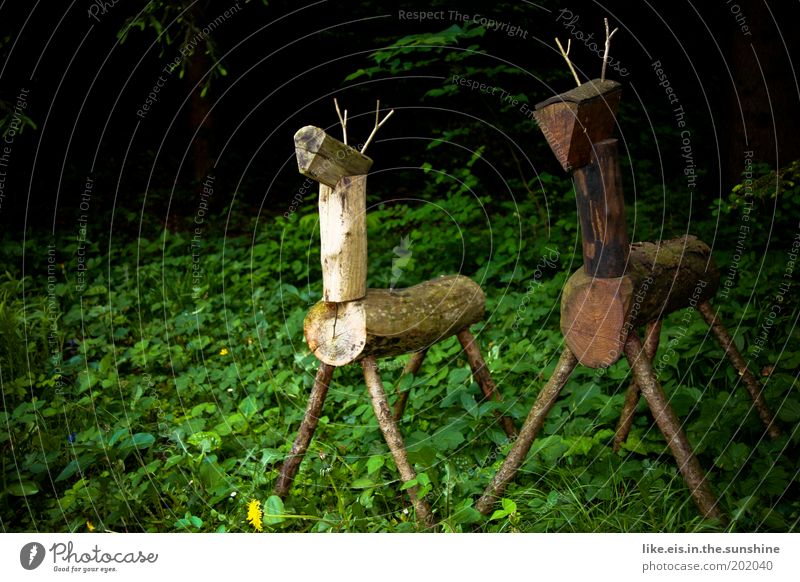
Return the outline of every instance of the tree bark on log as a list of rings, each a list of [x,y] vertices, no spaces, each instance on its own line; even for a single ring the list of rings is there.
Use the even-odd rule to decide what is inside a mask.
[[[309,310],[304,323],[305,336],[309,347],[318,359],[333,365],[341,366],[367,356],[387,357],[420,351],[459,332],[482,319],[485,305],[485,297],[480,287],[467,277],[455,275],[434,279],[406,289],[369,289],[363,299],[342,304],[334,304],[320,301]],[[363,321],[359,314],[363,310]]]
[[[489,513],[495,503],[503,494],[508,483],[513,479],[528,453],[532,444],[546,417],[577,364],[577,359],[569,349],[565,347],[553,373],[546,385],[541,390],[511,450],[500,468],[476,505],[476,510],[485,515]]]
[[[613,448],[613,452],[618,452],[623,444],[627,439],[632,425],[635,411],[640,399],[640,390],[638,385],[635,380],[632,380],[628,388],[622,411],[618,423],[615,433]],[[662,324],[662,319],[647,324],[644,346],[645,353],[649,360],[653,362],[657,352]]]
[[[282,498],[287,495],[317,427],[329,386],[335,367],[322,362],[320,364],[308,402],[305,414],[290,453],[284,462],[275,486],[275,494]]]
[[[366,174],[341,178],[333,189],[320,183],[319,203],[321,258],[323,280],[323,300],[327,302],[344,302],[360,299],[366,294],[367,264]]]
[[[625,353],[635,380],[652,411],[655,421],[663,434],[697,506],[704,517],[717,518],[724,521],[724,517],[706,479],[705,474],[691,447],[678,419],[668,402],[662,388],[657,379],[651,363],[647,358],[638,336],[635,331],[630,334],[625,347]]]
[[[401,477],[404,483],[416,479],[416,473],[408,460],[404,442],[391,413],[380,376],[377,371],[377,363],[374,357],[368,356],[362,362],[365,379],[375,413],[381,430],[392,454]],[[430,507],[425,500],[418,497],[418,489],[415,485],[407,490],[409,496],[415,509],[418,518],[424,526],[429,528],[433,526],[433,519]]]
[[[661,318],[678,309],[707,301],[716,291],[719,280],[719,273],[712,259],[709,247],[694,236],[689,235],[680,238],[653,243],[649,242],[631,244],[625,276],[608,279],[593,278],[582,269],[575,272],[564,286],[561,307],[561,329],[567,344],[582,364],[592,368],[609,366],[620,358],[628,334],[637,327]]]
[[[312,126],[305,126],[296,132],[294,137],[296,157],[300,173],[330,187],[334,188],[341,178],[347,176],[366,175],[374,161],[353,148],[330,136],[322,129]]]
[[[573,176],[579,217],[581,228],[584,269],[588,275],[603,278],[612,278],[621,277],[625,272],[629,245],[621,173],[619,164],[616,139],[607,139],[593,144],[591,151],[591,163],[575,170]]]

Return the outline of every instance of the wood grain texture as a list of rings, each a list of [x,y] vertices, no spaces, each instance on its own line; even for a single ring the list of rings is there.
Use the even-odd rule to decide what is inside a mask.
[[[612,135],[621,94],[621,85],[615,81],[595,79],[567,92],[555,96],[536,105],[534,116],[554,154],[565,171],[581,167],[591,162],[592,144],[608,138]]]
[[[577,270],[567,282],[562,293],[561,312],[561,329],[567,344],[583,364],[589,367],[606,367],[614,363],[622,354],[622,346],[631,330],[687,306],[699,304],[713,296],[719,283],[719,273],[711,257],[709,246],[693,236],[688,236],[654,243],[644,242],[631,245],[625,276],[613,279],[600,279],[587,275],[584,269]]]
[[[328,302],[345,302],[363,298],[366,293],[367,265],[366,180],[366,175],[342,177],[333,189],[321,183],[320,188],[319,205],[322,271],[323,275],[323,299]]]
[[[344,366],[362,357],[367,341],[367,321],[365,305],[362,299],[350,302],[340,303],[317,302],[307,313],[304,323],[304,333],[309,348],[320,361],[335,366]]]
[[[362,154],[355,149],[332,137],[320,128],[312,126],[305,126],[296,132],[294,138],[297,163],[300,173],[332,188],[344,177],[367,174],[373,162],[371,158]]]
[[[577,169],[573,175],[580,224],[581,228],[584,268],[588,275],[603,278],[621,277],[625,272],[629,247],[624,199],[619,165],[616,139],[608,139],[595,143],[591,153],[591,163]]]
[[[468,277],[455,275],[434,279],[406,289],[368,289],[364,299],[337,305],[320,301],[309,310],[304,323],[305,338],[311,350],[320,361],[342,365],[370,355],[385,357],[420,351],[459,332],[484,318],[485,297],[480,287]],[[364,317],[363,324],[358,313],[363,308]],[[342,305],[348,311],[343,314]]]
[[[633,283],[629,277],[624,277],[600,279],[587,276],[582,268],[569,279],[562,296],[561,315],[561,329],[566,343],[578,359],[580,363],[592,368],[607,367],[616,362],[622,355],[627,332],[626,323],[633,296]]]

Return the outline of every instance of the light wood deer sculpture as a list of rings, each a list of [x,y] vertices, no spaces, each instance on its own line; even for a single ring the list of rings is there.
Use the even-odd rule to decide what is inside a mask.
[[[554,372],[538,396],[510,452],[475,507],[486,515],[518,471],[547,415],[578,362],[590,368],[608,367],[625,354],[633,375],[615,437],[615,449],[626,440],[640,393],[644,396],[702,515],[725,520],[703,471],[658,380],[653,365],[663,317],[679,309],[696,305],[751,395],[755,407],[771,438],[780,434],[772,414],[765,403],[759,383],[751,373],[709,301],[717,289],[720,277],[707,245],[692,235],[677,239],[629,244],[616,139],[611,139],[621,92],[620,83],[600,78],[581,85],[536,105],[535,117],[554,154],[566,171],[572,171],[582,236],[583,268],[574,273],[563,288],[560,325],[566,344]],[[645,347],[635,330],[646,325]]]
[[[485,298],[481,288],[469,278],[457,275],[437,278],[406,289],[367,289],[366,177],[373,162],[364,152],[378,130],[393,112],[379,122],[379,101],[374,129],[360,152],[347,144],[347,110],[342,116],[336,103],[345,141],[339,141],[317,127],[305,126],[294,135],[296,156],[300,173],[320,183],[319,204],[323,282],[323,298],[309,310],[304,325],[305,338],[310,349],[320,362],[305,414],[292,448],[281,469],[275,488],[281,498],[287,495],[316,429],[334,369],[360,361],[375,415],[403,481],[408,482],[416,478],[398,427],[408,396],[408,391],[399,395],[392,414],[379,373],[376,358],[412,354],[402,374],[416,374],[423,362],[427,349],[435,343],[456,335],[462,346],[476,381],[486,398],[500,398],[469,327],[483,318]],[[417,487],[407,489],[418,519],[427,527],[433,526],[434,520],[429,504],[417,495]],[[498,415],[498,421],[511,439],[517,435],[511,418]]]

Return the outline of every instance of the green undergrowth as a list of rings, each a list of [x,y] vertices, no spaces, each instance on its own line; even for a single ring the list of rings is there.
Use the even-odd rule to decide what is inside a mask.
[[[248,235],[223,237],[210,226],[198,242],[189,231],[164,232],[140,239],[104,241],[100,235],[88,246],[84,288],[79,288],[75,241],[63,237],[48,263],[47,237],[32,237],[25,242],[26,276],[10,268],[0,283],[0,380],[2,384],[0,522],[5,531],[254,531],[246,519],[248,502],[261,501],[264,532],[400,532],[418,529],[404,489],[414,484],[432,505],[440,532],[720,531],[724,526],[701,519],[652,418],[640,402],[630,437],[618,454],[610,445],[630,375],[624,362],[601,372],[579,368],[556,403],[519,474],[491,516],[481,517],[472,506],[512,446],[495,419],[500,410],[520,424],[552,370],[562,346],[558,322],[560,291],[568,274],[580,265],[572,194],[564,182],[545,176],[550,223],[538,222],[544,193],[538,189],[515,201],[481,194],[466,165],[462,179],[449,181],[429,167],[421,199],[437,203],[374,201],[369,212],[370,285],[403,287],[443,274],[459,272],[481,283],[487,297],[487,320],[473,329],[504,402],[484,402],[454,337],[432,347],[417,377],[398,378],[406,357],[382,361],[380,371],[392,402],[397,389],[412,390],[401,426],[418,479],[403,485],[380,433],[357,365],[337,370],[315,437],[285,502],[272,495],[279,465],[290,449],[315,375],[316,361],[303,342],[303,314],[321,295],[318,236],[313,195],[289,218],[261,215]],[[656,369],[730,521],[731,531],[795,531],[800,517],[797,465],[800,412],[798,388],[797,293],[790,284],[773,313],[787,261],[786,245],[763,254],[749,248],[739,257],[728,297],[716,301],[737,343],[764,385],[766,399],[777,413],[784,435],[768,440],[739,377],[726,363],[698,313],[681,310],[665,320]],[[731,276],[735,239],[716,251],[723,278]],[[17,240],[1,243],[8,264],[19,264],[23,249]],[[756,342],[768,323],[763,348]]]

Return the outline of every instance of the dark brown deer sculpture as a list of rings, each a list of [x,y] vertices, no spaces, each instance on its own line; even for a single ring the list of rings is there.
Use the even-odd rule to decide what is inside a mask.
[[[323,282],[323,299],[310,309],[303,325],[307,345],[320,362],[305,414],[292,448],[281,469],[275,488],[281,498],[287,495],[316,429],[334,369],[360,361],[375,415],[403,481],[408,483],[417,477],[409,461],[398,425],[408,398],[408,391],[399,394],[392,414],[378,370],[377,358],[412,354],[402,374],[417,374],[429,346],[455,335],[460,341],[476,381],[486,398],[500,398],[469,327],[484,318],[485,297],[480,287],[469,278],[457,275],[437,278],[406,289],[367,289],[366,177],[373,162],[364,153],[371,140],[392,112],[379,122],[379,102],[374,130],[360,152],[347,145],[347,111],[339,115],[344,135],[344,142],[335,139],[318,127],[304,126],[294,137],[299,173],[320,182],[319,204]],[[417,495],[417,487],[407,489],[418,519],[426,527],[433,526],[434,520],[429,504]],[[517,433],[510,418],[499,415],[498,420],[509,437],[514,438]]]
[[[615,439],[615,449],[626,439],[640,394],[644,396],[702,515],[725,520],[706,477],[656,376],[652,363],[656,352],[662,318],[679,309],[696,305],[746,386],[769,435],[775,438],[780,432],[763,398],[760,384],[750,372],[710,302],[718,287],[719,275],[707,245],[692,235],[677,239],[629,244],[616,139],[612,139],[621,92],[620,83],[599,78],[536,105],[535,117],[554,154],[566,171],[572,171],[582,236],[583,268],[574,273],[564,286],[561,304],[561,328],[566,345],[551,378],[540,392],[508,456],[475,506],[486,515],[518,471],[547,415],[578,362],[590,368],[608,367],[625,354],[633,374]],[[644,348],[636,330],[639,326],[647,326]]]

